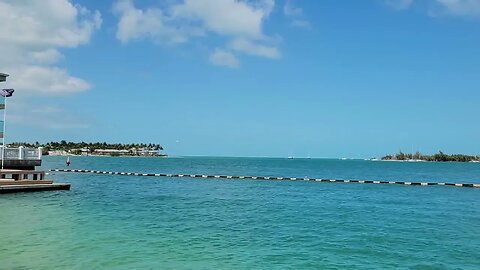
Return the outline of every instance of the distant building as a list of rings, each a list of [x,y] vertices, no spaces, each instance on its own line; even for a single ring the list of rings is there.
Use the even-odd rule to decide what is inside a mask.
[[[128,155],[130,151],[126,150],[108,149],[95,149],[94,153],[98,155]]]
[[[160,154],[158,150],[144,149],[140,149],[132,148],[128,150],[124,149],[120,150],[116,149],[94,149],[93,153],[88,150],[90,149],[80,149],[81,153],[81,155],[88,155],[89,153],[94,155],[98,155],[119,156],[159,156]]]
[[[160,154],[159,150],[154,150],[142,148],[138,149],[132,148],[134,149],[131,149],[135,155],[142,156],[158,156]]]

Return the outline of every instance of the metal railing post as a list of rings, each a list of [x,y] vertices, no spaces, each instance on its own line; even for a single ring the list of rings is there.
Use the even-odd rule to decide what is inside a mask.
[[[19,147],[18,148],[19,153],[18,155],[18,159],[19,159],[21,160],[25,158],[24,155],[24,148],[25,147],[21,146]]]

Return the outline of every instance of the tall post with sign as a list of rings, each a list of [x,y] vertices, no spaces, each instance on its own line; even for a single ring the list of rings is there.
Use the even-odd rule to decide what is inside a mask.
[[[2,152],[1,167],[2,171],[4,169],[5,149],[6,148],[5,141],[6,121],[6,105],[7,97],[11,97],[13,95],[14,89],[4,89],[0,90],[0,96],[3,98],[0,98],[1,101],[0,108],[3,112],[2,131],[1,129],[0,136],[2,140]],[[5,82],[8,75],[3,73],[0,73],[0,82]]]

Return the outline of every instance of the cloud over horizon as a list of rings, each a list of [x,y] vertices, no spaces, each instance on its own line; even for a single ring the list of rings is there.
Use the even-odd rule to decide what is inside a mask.
[[[156,43],[173,45],[187,42],[194,38],[213,36],[219,37],[223,42],[222,48],[216,47],[211,52],[209,59],[212,64],[230,67],[237,67],[241,64],[237,56],[245,54],[273,59],[279,58],[281,54],[273,39],[264,33],[263,26],[275,6],[274,0],[247,1],[225,0],[187,0],[179,2],[172,2],[168,5],[163,7],[148,7],[143,9],[136,7],[133,0],[117,0],[112,7],[119,19],[116,36],[118,40],[124,44],[138,40],[147,39]]]
[[[63,57],[59,49],[64,48],[74,48],[89,42],[93,32],[101,26],[102,20],[99,11],[91,11],[82,6],[73,4],[66,0],[47,0],[43,1],[27,0],[23,1],[1,0],[0,5],[0,17],[2,17],[2,24],[0,32],[0,49],[2,53],[0,64],[2,71],[10,74],[9,82],[23,93],[49,95],[66,95],[87,90],[91,87],[87,81],[70,75],[67,70],[56,65]]]

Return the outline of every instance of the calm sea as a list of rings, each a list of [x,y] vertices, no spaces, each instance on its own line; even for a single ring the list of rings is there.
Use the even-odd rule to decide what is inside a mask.
[[[412,186],[324,183],[296,181],[267,181],[222,179],[162,178],[103,175],[56,173],[50,176],[57,182],[68,182],[72,184],[72,191],[8,194],[0,196],[0,269],[480,269],[480,189],[433,186],[426,187]],[[339,179],[396,180],[480,183],[480,163],[409,163],[354,160],[239,158],[143,158],[73,157],[70,168],[133,172],[214,174],[332,178]],[[65,168],[63,157],[45,157],[43,169]]]

